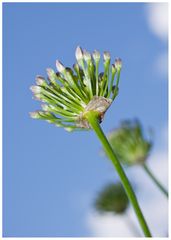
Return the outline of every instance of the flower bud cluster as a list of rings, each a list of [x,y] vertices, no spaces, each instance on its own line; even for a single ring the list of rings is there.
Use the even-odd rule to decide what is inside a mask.
[[[120,160],[125,164],[129,165],[138,164],[142,164],[147,158],[151,149],[152,145],[152,141],[150,140],[146,140],[144,136],[142,127],[139,121],[137,120],[130,121],[131,120],[122,122],[120,127],[110,132],[108,136],[108,139],[112,147]]]
[[[96,49],[92,54],[78,46],[75,53],[77,62],[73,65],[73,69],[66,67],[57,59],[56,64],[57,72],[50,68],[47,68],[47,72],[48,78],[46,79],[40,76],[36,76],[36,85],[30,88],[34,95],[35,100],[43,101],[42,110],[30,113],[31,117],[34,118],[46,120],[60,127],[64,127],[66,130],[71,131],[75,129],[89,129],[90,126],[85,118],[87,111],[96,111],[99,115],[99,121],[102,121],[104,114],[119,92],[113,91],[113,87],[116,85],[118,90],[118,88],[121,66],[121,60],[117,59],[114,64],[110,65],[111,58],[109,52],[104,52],[103,56],[104,60],[104,73],[99,73],[100,54]],[[114,82],[116,77],[116,84]]]

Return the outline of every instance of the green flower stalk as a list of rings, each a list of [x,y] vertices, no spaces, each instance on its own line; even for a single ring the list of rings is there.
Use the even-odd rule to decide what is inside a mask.
[[[143,129],[139,121],[135,120],[131,121],[127,121],[123,121],[120,126],[116,129],[110,132],[108,136],[108,139],[118,158],[124,164],[128,166],[137,165],[139,165],[143,167],[146,172],[149,176],[163,193],[167,196],[168,196],[168,192],[167,191],[157,179],[148,167],[146,163],[146,161],[150,153],[153,144],[151,140],[147,140],[144,135],[143,133]]]
[[[102,143],[106,153],[113,163],[121,179],[123,185],[130,201],[132,204],[145,236],[150,237],[151,235],[133,190],[126,175],[125,174],[121,165],[102,130],[100,124],[104,117],[105,113],[118,94],[118,88],[122,63],[120,59],[116,59],[114,63],[111,66],[111,58],[109,52],[104,52],[103,59],[104,71],[100,73],[99,72],[100,53],[96,50],[91,54],[85,50],[84,51],[79,47],[77,47],[75,56],[77,61],[73,66],[73,69],[64,66],[60,61],[56,60],[57,73],[51,69],[47,69],[48,80],[47,80],[40,76],[36,76],[36,85],[31,87],[31,89],[34,94],[34,98],[43,102],[42,109],[35,112],[30,113],[31,117],[33,118],[45,120],[59,127],[63,127],[68,131],[79,129],[93,129],[101,142]]]
[[[115,184],[111,183],[105,186],[102,190],[98,195],[95,201],[95,207],[98,211],[103,213],[106,212],[110,212],[116,214],[123,214],[126,210],[128,206],[129,201],[124,189],[121,183],[119,182]]]

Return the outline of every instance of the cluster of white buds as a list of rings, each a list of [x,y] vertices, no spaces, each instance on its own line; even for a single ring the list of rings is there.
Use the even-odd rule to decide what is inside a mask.
[[[73,70],[64,66],[58,59],[56,62],[57,73],[53,70],[49,68],[47,70],[48,79],[47,80],[40,76],[36,76],[36,86],[32,86],[31,90],[34,94],[35,99],[39,100],[45,103],[40,111],[30,113],[31,117],[46,120],[60,127],[64,127],[66,130],[71,131],[75,129],[90,129],[90,125],[86,119],[86,113],[89,111],[96,111],[99,116],[99,121],[101,122],[105,112],[117,95],[121,68],[121,59],[116,59],[114,64],[110,65],[111,58],[109,52],[104,52],[103,56],[104,60],[104,73],[99,73],[100,54],[96,49],[92,54],[78,46],[75,53],[77,62],[73,66]],[[115,82],[116,77],[116,84]]]

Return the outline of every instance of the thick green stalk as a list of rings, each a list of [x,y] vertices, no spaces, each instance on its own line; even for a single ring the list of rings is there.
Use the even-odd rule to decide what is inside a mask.
[[[161,184],[153,174],[144,162],[143,167],[144,169],[149,176],[158,187],[168,198],[168,192],[167,191]]]
[[[95,132],[102,144],[107,155],[111,160],[117,172],[120,177],[122,183],[130,201],[133,207],[145,236],[147,237],[151,237],[151,234],[147,224],[145,220],[141,210],[134,192],[128,179],[119,161],[116,156],[107,139],[100,126],[97,112],[94,112],[93,111],[86,113],[86,116],[85,116],[92,128]]]

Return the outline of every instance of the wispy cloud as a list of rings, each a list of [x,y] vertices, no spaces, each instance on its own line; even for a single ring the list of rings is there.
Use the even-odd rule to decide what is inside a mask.
[[[168,34],[168,4],[166,3],[151,3],[146,5],[146,9],[147,19],[149,27],[153,33],[161,39],[163,40],[167,40]]]

